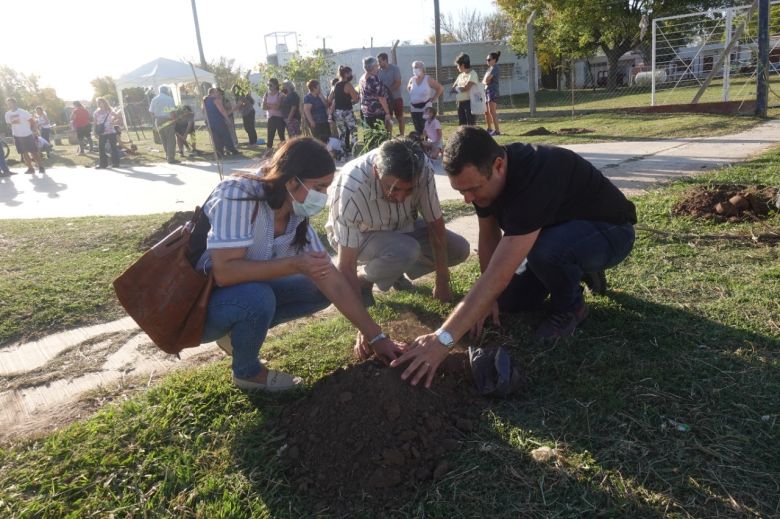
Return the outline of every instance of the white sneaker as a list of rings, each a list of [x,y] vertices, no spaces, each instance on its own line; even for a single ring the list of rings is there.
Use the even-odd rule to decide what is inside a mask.
[[[228,356],[232,356],[233,349],[232,346],[231,337],[229,333],[224,336],[216,340],[216,343]]]

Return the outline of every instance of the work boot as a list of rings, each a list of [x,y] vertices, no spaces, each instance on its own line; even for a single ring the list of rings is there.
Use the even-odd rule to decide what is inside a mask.
[[[598,295],[602,295],[606,294],[608,287],[605,272],[604,270],[593,272],[587,272],[583,273],[582,280],[586,285],[592,294]]]
[[[25,174],[33,174],[35,173],[35,169],[31,167],[29,167],[25,172]]]
[[[570,312],[554,313],[545,320],[536,331],[535,338],[543,340],[553,340],[572,335],[577,327],[588,317],[588,310],[583,302],[580,307]]]

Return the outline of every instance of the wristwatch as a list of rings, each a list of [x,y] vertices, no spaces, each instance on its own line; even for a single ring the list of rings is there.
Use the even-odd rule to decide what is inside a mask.
[[[453,348],[455,344],[455,342],[451,334],[447,330],[440,328],[434,332],[434,333],[440,343],[444,346],[449,350]]]

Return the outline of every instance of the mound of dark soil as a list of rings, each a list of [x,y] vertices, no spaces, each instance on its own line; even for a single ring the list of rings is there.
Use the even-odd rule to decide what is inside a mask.
[[[184,224],[191,220],[194,214],[194,211],[186,211],[182,212],[176,212],[169,220],[164,223],[155,231],[143,239],[139,246],[139,250],[144,251],[149,249],[164,238],[179,226]]]
[[[560,135],[564,136],[569,135],[576,135],[580,134],[593,133],[594,130],[583,128],[562,128],[556,131],[549,130],[545,127],[538,127],[533,129],[521,134],[521,135],[526,136],[553,135]]]
[[[279,450],[285,472],[294,489],[319,509],[338,514],[355,511],[356,505],[378,516],[407,503],[421,490],[458,469],[451,455],[461,447],[461,439],[476,427],[481,399],[477,397],[468,374],[468,359],[465,353],[452,354],[442,366],[430,390],[412,386],[400,378],[401,369],[389,369],[373,360],[338,370],[315,385],[310,395],[284,410],[280,418],[280,427],[286,434],[286,444]]]
[[[759,185],[750,186],[722,184],[709,186],[698,186],[689,191],[685,198],[676,204],[673,209],[673,214],[677,216],[691,216],[695,218],[712,219],[719,221],[736,222],[768,217],[770,213],[777,210],[775,203],[779,192],[776,188]]]

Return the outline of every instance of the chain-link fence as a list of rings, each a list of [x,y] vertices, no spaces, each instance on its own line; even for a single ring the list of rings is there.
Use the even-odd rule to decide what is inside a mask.
[[[758,9],[749,5],[654,19],[636,48],[611,62],[603,52],[587,57],[564,58],[553,70],[542,71],[536,96],[537,112],[575,113],[581,111],[615,110],[663,105],[680,105],[696,103],[731,101],[742,103],[755,100],[758,56]],[[769,35],[769,106],[780,105],[780,0],[771,2]]]
[[[685,15],[662,18],[653,21],[653,57],[651,67],[642,73],[651,84],[651,104],[656,105],[683,104],[695,102],[735,101],[740,103],[755,100],[758,57],[758,9],[752,5],[721,9]],[[769,63],[767,74],[770,87],[769,104],[780,103],[780,1],[770,2],[769,35]]]

